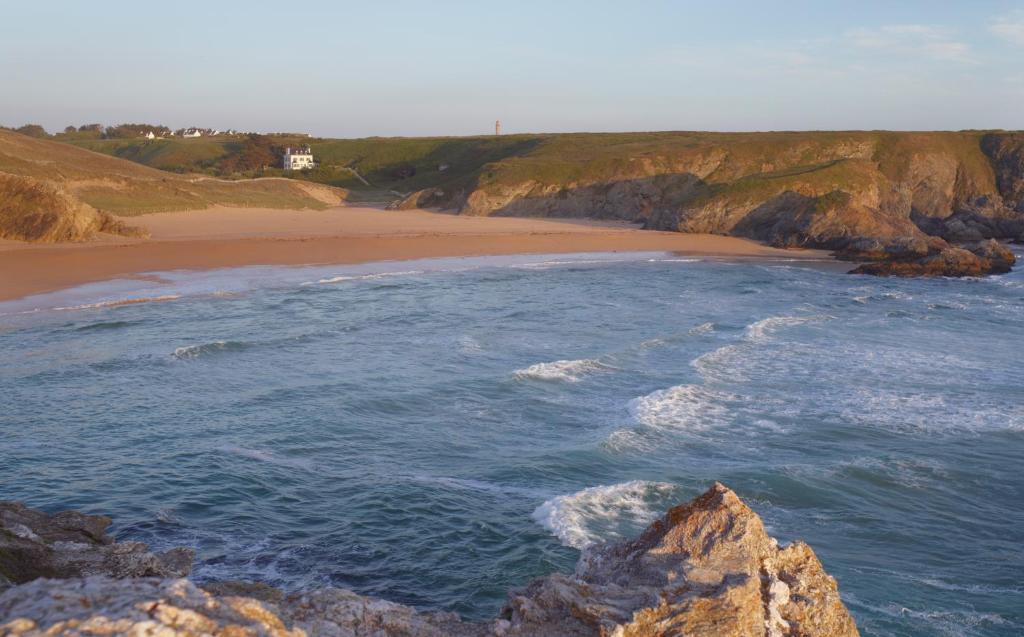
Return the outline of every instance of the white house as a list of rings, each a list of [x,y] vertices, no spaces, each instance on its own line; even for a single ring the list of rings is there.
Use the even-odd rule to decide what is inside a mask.
[[[283,168],[286,170],[300,170],[314,168],[316,165],[310,148],[308,147],[294,148],[290,147],[286,148],[283,157]]]
[[[182,134],[182,137],[189,138],[196,138],[202,136],[202,132],[198,129],[194,128],[190,128],[185,130]]]

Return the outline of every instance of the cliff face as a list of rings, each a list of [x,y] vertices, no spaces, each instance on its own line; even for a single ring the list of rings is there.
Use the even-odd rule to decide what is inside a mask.
[[[686,133],[625,137],[617,144],[614,136],[555,136],[523,156],[513,157],[484,166],[479,179],[468,189],[435,188],[413,194],[409,201],[444,207],[475,215],[572,216],[622,219],[641,222],[651,229],[734,235],[764,241],[776,246],[831,249],[851,258],[872,257],[872,252],[899,253],[902,245],[935,237],[947,242],[973,242],[988,239],[1024,239],[1024,134],[959,132],[953,133],[826,132],[814,133],[690,134]],[[928,242],[931,257],[950,247],[946,242]],[[877,249],[863,251],[864,244]]]
[[[703,495],[671,510],[635,540],[585,550],[573,575],[552,574],[511,593],[501,616],[489,622],[467,624],[451,613],[420,613],[408,607],[331,588],[289,596],[263,585],[225,582],[199,587],[185,579],[116,579],[107,575],[62,580],[38,579],[6,590],[0,600],[0,635],[156,634],[173,635],[224,634],[498,637],[647,637],[681,635],[703,637],[848,637],[859,635],[854,622],[839,597],[835,580],[826,574],[811,548],[799,541],[781,549],[767,534],[759,517],[727,488],[717,483]]]

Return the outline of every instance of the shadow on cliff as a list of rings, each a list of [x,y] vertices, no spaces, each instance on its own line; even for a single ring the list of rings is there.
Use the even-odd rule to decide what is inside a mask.
[[[524,138],[509,137],[453,139],[440,144],[425,155],[412,161],[398,160],[381,166],[366,176],[372,183],[385,185],[397,191],[412,192],[439,188],[452,193],[470,193],[480,186],[480,177],[488,164],[526,155],[542,143],[543,139],[536,137]]]

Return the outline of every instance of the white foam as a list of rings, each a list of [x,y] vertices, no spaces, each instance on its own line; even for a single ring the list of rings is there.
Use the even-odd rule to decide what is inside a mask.
[[[176,348],[171,356],[180,360],[194,360],[204,355],[213,353],[240,349],[244,348],[244,344],[236,342],[219,340],[214,342],[185,346]]]
[[[835,317],[819,315],[820,316],[807,316],[803,317],[789,316],[785,316],[769,317],[755,322],[746,327],[745,334],[745,340],[756,343],[763,342],[769,339],[774,332],[784,327],[793,326],[829,320]]]
[[[532,518],[561,541],[563,545],[581,549],[596,543],[613,540],[634,533],[657,518],[666,507],[675,490],[674,486],[666,483],[634,480],[628,482],[606,486],[591,487],[570,495],[558,496],[544,502],[532,513]]]
[[[629,403],[629,409],[634,418],[641,424],[658,429],[680,429],[699,431],[729,423],[729,411],[721,402],[733,398],[727,394],[710,390],[697,385],[685,384],[659,390],[633,400]]]
[[[482,347],[479,341],[471,335],[463,335],[458,338],[460,352],[467,354],[474,354],[482,351]]]
[[[699,335],[709,333],[715,330],[715,324],[712,322],[706,322],[702,324],[690,329],[687,334],[694,335]]]
[[[388,277],[418,275],[425,272],[421,270],[411,270],[407,271],[388,272],[360,275],[343,275],[319,279],[316,284],[328,284],[339,283],[349,281],[374,280]],[[305,282],[301,285],[310,285],[314,282]]]
[[[648,260],[648,262],[653,263],[692,263],[701,262],[705,259],[697,258],[665,258],[661,259],[653,258]]]
[[[113,307],[145,303],[170,301],[180,299],[180,295],[174,294],[165,295],[138,297],[132,297],[120,299],[109,300],[93,303],[71,306],[64,306],[52,308],[56,311],[67,311]]]
[[[559,360],[551,362],[538,363],[514,372],[514,376],[519,379],[528,379],[552,381],[578,382],[584,376],[592,373],[613,370],[613,367],[606,365],[595,359],[581,359],[577,360]]]
[[[604,448],[612,452],[627,452],[650,451],[654,449],[656,441],[649,436],[645,436],[643,431],[633,428],[622,428],[612,432],[602,444]]]

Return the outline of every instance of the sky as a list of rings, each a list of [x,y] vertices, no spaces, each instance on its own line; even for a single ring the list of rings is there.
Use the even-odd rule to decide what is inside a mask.
[[[628,1],[362,1],[177,0],[165,2],[0,0],[0,125],[41,124],[53,133],[70,124],[135,122],[268,132],[283,131],[338,137],[488,134],[500,117],[505,132],[884,129],[905,130],[1024,129],[1024,0],[918,1]]]

